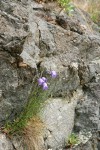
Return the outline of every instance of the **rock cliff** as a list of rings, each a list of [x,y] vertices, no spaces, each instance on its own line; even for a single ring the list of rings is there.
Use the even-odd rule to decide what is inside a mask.
[[[88,14],[78,8],[74,8],[73,14],[70,16],[60,8],[57,2],[39,3],[32,0],[1,0],[0,3],[0,125],[1,129],[0,140],[0,150],[25,150],[25,147],[21,143],[16,136],[10,139],[6,135],[2,133],[2,128],[8,120],[13,121],[17,117],[18,117],[25,107],[29,99],[33,86],[33,80],[39,70],[54,70],[60,75],[57,79],[55,88],[52,92],[52,97],[47,99],[44,107],[38,114],[42,121],[45,125],[41,132],[34,140],[32,149],[39,150],[55,150],[68,149],[66,145],[68,138],[72,131],[79,135],[81,142],[76,146],[69,149],[78,150],[100,150],[100,141],[99,137],[100,131],[100,64],[100,30],[98,26],[92,22]]]

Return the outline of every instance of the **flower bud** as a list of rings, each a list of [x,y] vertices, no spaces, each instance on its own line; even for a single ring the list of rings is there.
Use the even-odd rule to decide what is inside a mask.
[[[46,84],[44,81],[43,86],[43,90],[47,90],[48,88],[47,82]]]
[[[50,73],[52,78],[56,78],[57,76],[57,75],[56,71],[51,71]]]
[[[40,86],[43,85],[44,81],[42,78],[39,78],[38,81],[38,83]]]
[[[40,78],[45,82],[47,82],[47,79],[44,77]]]

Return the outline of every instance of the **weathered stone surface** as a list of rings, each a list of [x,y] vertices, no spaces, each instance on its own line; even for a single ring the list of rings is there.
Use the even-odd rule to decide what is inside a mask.
[[[54,3],[51,3],[49,9],[47,7],[45,3],[45,9],[43,4],[39,4],[34,1],[28,0],[14,0],[16,1],[10,0],[6,1],[2,0],[0,2],[0,127],[4,124],[6,120],[12,120],[18,116],[25,106],[28,100],[31,89],[33,86],[32,82],[34,78],[35,72],[34,70],[45,70],[47,71],[54,70],[58,72],[59,76],[57,79],[55,88],[52,92],[53,99],[47,101],[48,103],[40,115],[42,120],[46,126],[45,131],[45,135],[46,136],[42,135],[43,144],[41,141],[41,144],[45,145],[46,150],[51,147],[51,149],[62,148],[65,138],[67,139],[72,130],[74,125],[74,131],[80,132],[84,130],[90,131],[92,135],[92,130],[96,131],[100,130],[99,112],[100,102],[100,34],[97,28],[99,27],[94,27],[95,25],[91,20],[87,14],[78,9],[75,9],[73,14],[70,18],[63,10],[59,15],[59,5],[55,10]],[[78,89],[83,91],[82,94],[82,98],[78,97]],[[89,148],[87,144],[87,150],[91,149],[91,143]],[[77,98],[73,97],[75,92]],[[76,112],[75,118],[75,124],[74,121],[74,115]],[[63,99],[67,99],[67,101],[63,101]],[[20,146],[17,148],[20,150]],[[51,137],[53,138],[49,137],[49,133]],[[75,110],[76,105],[76,111]]]
[[[1,51],[2,49],[9,52],[10,54],[15,56],[16,55],[21,53],[23,44],[26,36],[27,36],[27,32],[26,28],[27,24],[27,17],[28,15],[26,9],[27,11],[27,7],[23,5],[23,6],[19,3],[14,2],[9,0],[8,2],[4,1],[0,1],[0,39],[1,37],[0,42],[0,47]]]
[[[46,104],[41,113],[41,115],[40,115],[42,120],[45,124],[45,131],[43,137],[44,137],[44,141],[46,148],[50,148],[54,150],[62,148],[65,144],[65,143],[68,139],[68,138],[72,131],[74,123],[75,107],[77,103],[77,101],[81,96],[82,98],[82,93],[83,92],[79,91],[75,93],[70,103],[68,103],[67,99],[60,99],[62,98],[54,99],[49,99],[46,103]]]
[[[0,150],[14,150],[14,149],[11,142],[9,142],[11,141],[7,139],[5,135],[0,133]]]
[[[1,92],[0,101],[0,125],[4,124],[5,120],[14,119],[16,115],[20,113],[22,109],[25,105],[26,104],[29,93],[31,87],[32,79],[34,71],[32,71],[30,67],[26,67],[20,64],[24,62],[22,62],[22,58],[18,55],[22,52],[23,48],[23,44],[27,35],[28,35],[28,31],[25,28],[27,25],[28,14],[26,10],[27,10],[27,5],[25,5],[17,1],[0,1],[0,18],[1,16],[0,22],[1,20],[0,27],[0,88]]]

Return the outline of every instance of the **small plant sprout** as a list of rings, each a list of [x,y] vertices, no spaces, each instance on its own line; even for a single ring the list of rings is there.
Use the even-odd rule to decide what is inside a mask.
[[[67,142],[67,146],[73,147],[74,145],[78,144],[79,140],[77,135],[74,133],[72,133],[69,137]]]
[[[72,3],[71,5],[71,0],[58,0],[58,1],[60,4],[65,10],[69,15],[74,11],[74,7]]]

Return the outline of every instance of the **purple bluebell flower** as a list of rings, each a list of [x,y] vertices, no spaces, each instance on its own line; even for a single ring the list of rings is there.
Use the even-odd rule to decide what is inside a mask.
[[[46,84],[44,81],[43,86],[43,90],[47,90],[48,88],[47,82]]]
[[[56,78],[57,76],[57,75],[56,71],[51,71],[50,73],[52,78]]]
[[[38,83],[40,86],[43,85],[44,81],[42,78],[39,78],[38,81]]]
[[[40,78],[45,82],[47,82],[47,79],[44,77]]]

